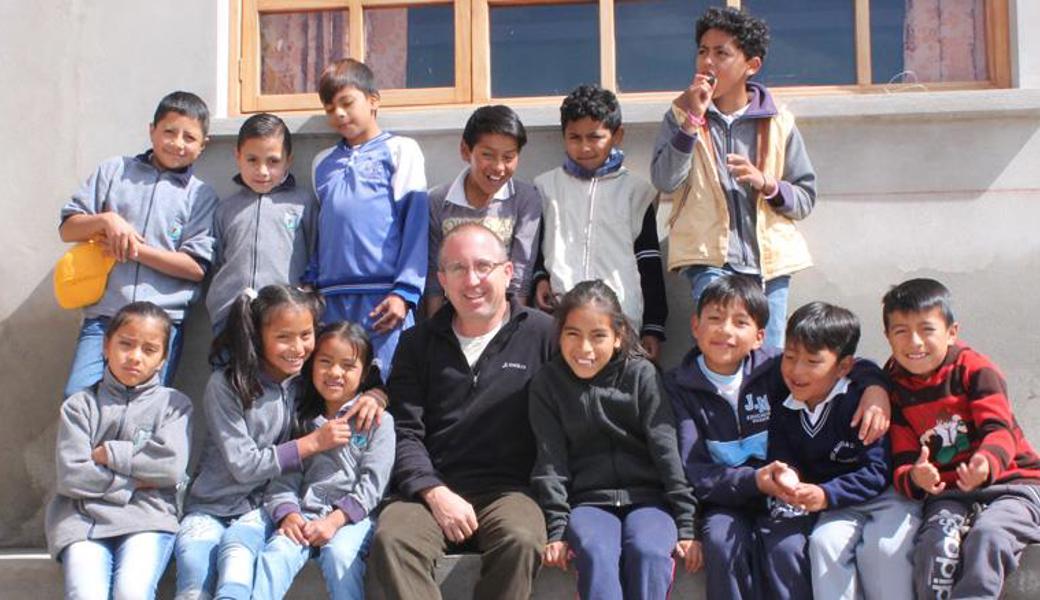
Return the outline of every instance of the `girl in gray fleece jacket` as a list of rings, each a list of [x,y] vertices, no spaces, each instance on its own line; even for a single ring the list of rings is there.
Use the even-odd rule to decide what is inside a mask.
[[[532,485],[546,517],[548,540],[542,564],[565,569],[572,554],[578,571],[578,590],[580,598],[665,600],[670,589],[675,558],[683,561],[689,571],[700,569],[701,552],[694,525],[696,501],[683,473],[671,405],[664,396],[661,378],[654,365],[646,358],[613,290],[601,280],[581,282],[563,297],[556,312],[561,354],[548,363],[534,376],[530,388],[530,422],[536,438],[537,458],[532,474]]]
[[[111,320],[104,335],[103,353],[107,366],[101,381],[70,396],[62,403],[56,448],[57,492],[46,511],[46,534],[49,552],[63,564],[67,598],[152,598],[169,559],[178,525],[175,500],[178,484],[185,480],[189,451],[192,405],[190,399],[180,392],[161,386],[159,372],[166,357],[172,322],[165,311],[151,302],[134,302],[122,307]]]
[[[212,374],[203,400],[208,432],[187,502],[186,513],[176,540],[177,598],[250,598],[252,590],[256,559],[273,527],[260,505],[267,482],[284,473],[300,471],[305,458],[349,442],[351,430],[345,420],[332,420],[302,438],[291,439],[298,373],[314,348],[314,330],[321,307],[317,295],[284,285],[270,285],[257,292],[246,291],[232,306],[227,327],[215,342],[211,357],[230,357],[227,367]]]
[[[395,456],[395,437],[392,417],[385,415],[379,424],[366,432],[353,431],[350,443],[315,455],[305,461],[303,471],[283,474],[268,485],[263,507],[279,528],[277,534],[270,538],[260,559],[254,586],[254,599],[281,599],[308,559],[313,557],[319,562],[330,598],[347,600],[363,598],[364,559],[374,528],[370,513],[380,501],[388,483]],[[330,420],[344,417],[359,398],[360,386],[372,364],[372,346],[362,326],[347,321],[325,325],[318,335],[315,352],[303,369],[304,390],[297,413],[297,435],[304,435],[318,429]]]

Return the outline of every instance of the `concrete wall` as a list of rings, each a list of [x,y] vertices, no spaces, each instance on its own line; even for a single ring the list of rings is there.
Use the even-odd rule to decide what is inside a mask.
[[[1034,401],[1040,392],[1040,328],[1033,317],[1040,285],[1040,90],[856,97],[790,98],[820,177],[820,205],[803,227],[818,265],[794,278],[791,308],[818,297],[855,309],[864,323],[863,354],[883,360],[886,346],[880,332],[879,298],[889,285],[912,276],[940,277],[953,290],[964,337],[992,356],[1005,371],[1017,411],[1029,435],[1040,444],[1040,410]],[[78,325],[78,315],[58,309],[51,295],[50,268],[65,247],[56,236],[58,210],[74,187],[106,156],[141,151],[147,143],[146,127],[157,99],[174,88],[192,89],[213,103],[219,96],[218,13],[211,0],[183,0],[175,4],[125,1],[99,3],[64,0],[44,4],[4,3],[0,8],[0,36],[8,53],[0,65],[0,78],[9,88],[0,98],[0,129],[9,143],[0,171],[7,192],[0,197],[0,210],[11,216],[0,223],[5,249],[0,258],[0,383],[0,546],[41,546],[43,503],[53,484],[54,423]],[[426,154],[429,183],[449,181],[461,166],[457,153],[458,133],[468,110],[392,112],[383,116],[384,126],[417,136]],[[554,106],[520,108],[532,140],[523,154],[520,176],[526,179],[559,163],[562,156]],[[627,164],[646,176],[662,103],[625,103]],[[176,384],[198,401],[206,375],[207,317],[201,308],[189,316],[186,353]],[[199,164],[199,173],[223,194],[231,190],[233,136],[238,120],[216,121],[213,140]],[[690,344],[686,324],[690,309],[685,282],[669,276],[670,328],[664,363],[672,366]],[[332,141],[319,117],[289,119],[297,133],[297,176],[308,184],[310,157]],[[1016,61],[1019,82],[1040,88],[1040,64]],[[1040,26],[1040,13],[1020,0],[1017,33]]]

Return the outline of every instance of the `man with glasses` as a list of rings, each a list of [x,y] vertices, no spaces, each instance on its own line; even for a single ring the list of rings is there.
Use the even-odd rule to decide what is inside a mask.
[[[430,319],[403,333],[388,386],[397,435],[397,456],[394,471],[396,497],[381,511],[368,562],[365,596],[375,598],[440,598],[440,591],[433,577],[435,562],[448,551],[476,551],[482,554],[481,575],[474,592],[474,598],[529,598],[546,536],[542,512],[527,491],[536,449],[527,414],[527,383],[556,348],[551,318],[508,299],[505,292],[514,270],[502,241],[481,223],[466,223],[448,232],[441,245],[437,276],[449,302]]]

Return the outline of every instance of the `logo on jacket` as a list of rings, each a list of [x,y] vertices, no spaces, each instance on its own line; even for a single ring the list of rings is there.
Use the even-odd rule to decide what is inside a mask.
[[[302,219],[301,215],[293,211],[286,211],[283,215],[283,223],[287,230],[291,232],[297,230]]]
[[[136,429],[132,438],[132,448],[135,453],[142,449],[148,441],[152,438],[153,430],[151,427],[140,427]]]
[[[360,450],[364,450],[369,446],[370,436],[369,432],[352,431],[350,441],[351,446]]]
[[[756,396],[750,393],[745,396],[745,401],[743,409],[749,421],[756,424],[768,422],[770,415],[770,405],[767,395],[760,395]]]
[[[513,369],[525,371],[527,370],[527,365],[521,363],[511,362],[504,362],[502,365],[502,369]]]
[[[922,434],[919,439],[922,445],[927,445],[934,461],[939,465],[949,464],[958,453],[971,449],[968,434],[968,425],[961,416],[943,408],[937,413],[936,423],[933,427]]]
[[[844,440],[838,442],[832,449],[829,455],[831,462],[849,464],[854,464],[859,462],[859,453],[856,446],[852,443]]]
[[[175,242],[179,241],[182,235],[183,231],[183,225],[179,222],[171,223],[167,230],[167,235],[171,241]]]

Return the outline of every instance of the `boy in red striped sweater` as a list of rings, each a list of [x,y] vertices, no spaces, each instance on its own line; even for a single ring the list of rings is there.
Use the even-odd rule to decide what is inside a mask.
[[[1024,437],[1011,409],[1003,376],[989,359],[956,340],[958,327],[951,310],[951,294],[939,281],[917,278],[897,285],[883,297],[884,331],[893,352],[886,367],[893,381],[891,435],[894,486],[908,497],[924,501],[923,519],[914,552],[914,585],[917,598],[998,598],[1006,575],[1015,569],[1026,544],[1040,542],[1040,458]]]

